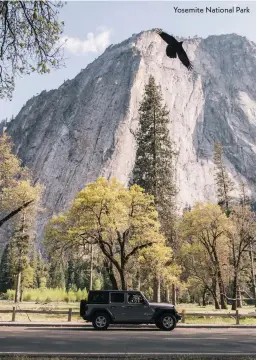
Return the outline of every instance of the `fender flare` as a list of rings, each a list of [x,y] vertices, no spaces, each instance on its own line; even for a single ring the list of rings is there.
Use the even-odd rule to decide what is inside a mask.
[[[155,321],[159,318],[165,313],[173,315],[176,320],[175,311],[171,309],[169,309],[157,308],[155,311],[153,318],[154,322]]]
[[[110,318],[111,322],[113,322],[114,318],[113,314],[111,313],[109,309],[105,308],[95,308],[90,314],[90,320],[91,322],[93,318],[96,313],[100,312],[107,313],[107,314]]]

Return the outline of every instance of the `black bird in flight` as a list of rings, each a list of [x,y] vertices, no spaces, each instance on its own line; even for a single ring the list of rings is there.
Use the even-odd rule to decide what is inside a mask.
[[[183,64],[188,70],[192,70],[193,66],[189,59],[188,59],[187,55],[182,46],[183,42],[184,41],[179,42],[172,36],[162,31],[162,29],[157,29],[155,30],[160,36],[168,45],[166,48],[166,55],[171,58],[176,58],[178,54],[178,57]]]

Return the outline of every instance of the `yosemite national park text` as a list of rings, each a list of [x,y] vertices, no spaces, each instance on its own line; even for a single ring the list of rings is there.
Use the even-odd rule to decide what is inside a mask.
[[[248,6],[244,7],[237,6],[233,6],[229,8],[226,8],[216,7],[207,6],[204,8],[195,7],[191,8],[184,8],[174,7],[174,12],[177,13],[184,13],[188,14],[193,13],[211,13],[215,14],[228,13],[228,14],[235,13],[250,13],[250,10]]]

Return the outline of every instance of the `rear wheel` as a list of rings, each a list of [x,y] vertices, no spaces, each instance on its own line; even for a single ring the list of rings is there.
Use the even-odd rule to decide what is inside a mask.
[[[110,318],[109,318],[108,314],[104,313],[97,313],[96,315],[95,313],[92,323],[93,325],[96,330],[106,330],[109,326],[110,322]]]
[[[170,331],[172,330],[176,327],[176,323],[177,323],[175,318],[172,314],[166,313],[162,315],[161,315],[159,319],[157,320],[156,325],[159,329],[166,331]]]

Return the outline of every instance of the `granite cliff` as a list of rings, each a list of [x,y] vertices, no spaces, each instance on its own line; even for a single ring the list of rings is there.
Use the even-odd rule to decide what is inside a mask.
[[[254,194],[255,190],[255,118],[256,67],[255,44],[244,37],[234,34],[189,39],[185,39],[184,47],[194,64],[194,72],[190,74],[178,59],[169,59],[165,54],[165,44],[161,38],[151,30],[135,35],[119,44],[109,46],[105,52],[83,70],[72,80],[66,81],[57,90],[45,91],[28,101],[23,107],[15,119],[8,124],[7,132],[12,136],[18,156],[22,159],[24,164],[33,169],[36,181],[44,184],[45,190],[43,205],[46,210],[40,217],[38,225],[38,238],[41,238],[46,221],[54,214],[67,208],[77,192],[100,175],[108,177],[114,176],[126,184],[133,168],[135,156],[135,141],[132,133],[138,125],[138,107],[142,97],[145,85],[151,73],[161,87],[164,100],[170,111],[170,134],[176,144],[179,155],[177,161],[177,181],[179,189],[178,201],[181,207],[187,203],[192,205],[196,200],[215,201],[212,154],[215,141],[220,141],[223,146],[228,170],[236,183],[242,178],[247,182],[249,190]]]

